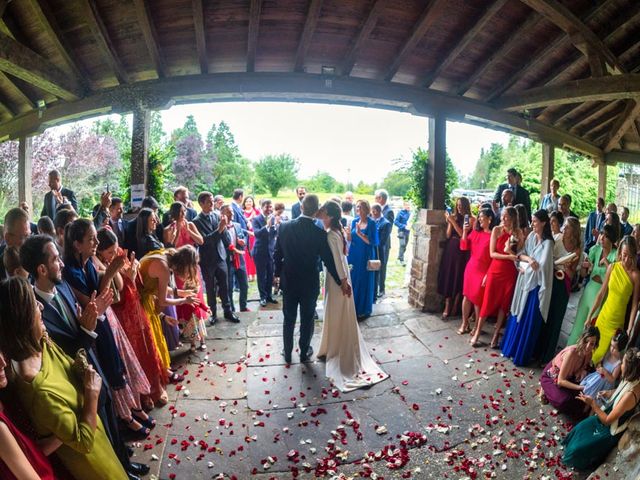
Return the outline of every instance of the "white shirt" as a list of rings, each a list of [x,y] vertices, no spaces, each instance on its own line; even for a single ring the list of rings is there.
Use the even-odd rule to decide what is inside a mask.
[[[53,292],[48,292],[41,290],[36,286],[34,284],[34,290],[46,303],[50,305],[53,301],[57,293],[55,286],[53,288]],[[67,318],[72,319],[75,317],[70,311],[65,301],[61,302],[62,306],[65,310],[64,314],[66,314]],[[87,329],[80,325],[78,325],[80,329],[95,339],[98,337],[98,334],[93,331]],[[61,314],[64,312],[60,312]]]

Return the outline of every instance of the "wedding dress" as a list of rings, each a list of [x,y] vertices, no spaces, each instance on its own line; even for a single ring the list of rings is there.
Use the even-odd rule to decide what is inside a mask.
[[[324,322],[321,343],[317,357],[326,357],[326,375],[340,391],[345,392],[372,385],[382,381],[389,377],[370,356],[358,325],[353,297],[344,296],[341,289],[332,277],[325,273]],[[331,230],[328,233],[328,241],[334,260],[338,274],[341,278],[350,277],[349,269],[346,257],[343,252],[343,239],[339,232]]]

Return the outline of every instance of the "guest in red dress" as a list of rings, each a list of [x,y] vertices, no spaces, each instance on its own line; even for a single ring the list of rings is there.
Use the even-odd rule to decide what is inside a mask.
[[[245,259],[248,281],[254,281],[256,277],[256,266],[251,254],[255,240],[253,232],[252,221],[253,218],[261,213],[259,209],[255,207],[254,197],[248,196],[245,197],[242,205],[243,207],[243,213],[247,221],[247,227],[249,234],[249,247],[246,251]]]
[[[135,253],[131,251],[115,282],[119,298],[115,299],[111,307],[120,321],[122,327],[129,341],[150,384],[150,397],[143,396],[140,401],[147,410],[157,406],[164,406],[169,401],[165,387],[168,381],[168,375],[162,364],[158,350],[153,337],[149,320],[142,306],[136,285],[139,263],[135,258]],[[98,241],[97,256],[106,267],[119,255],[123,252],[119,247],[116,235],[108,228],[101,228],[97,234]]]
[[[54,476],[53,468],[46,455],[53,453],[63,443],[54,437],[50,437],[44,440],[39,448],[33,440],[22,432],[11,420],[9,414],[0,401],[0,478],[4,480],[17,480],[27,478],[38,478],[44,480],[54,480],[61,477]],[[0,351],[0,390],[6,388],[8,382],[6,373],[7,365],[4,357]]]
[[[465,269],[463,287],[462,320],[462,325],[457,332],[460,336],[471,332],[470,317],[474,309],[476,322],[477,321],[484,294],[483,280],[491,263],[490,250],[490,240],[495,216],[492,210],[487,208],[480,211],[474,229],[471,222],[463,226],[463,233],[460,243],[460,249],[470,251],[470,257]]]
[[[515,264],[517,257],[517,252],[521,250],[524,243],[524,239],[521,232],[518,228],[518,216],[514,207],[503,207],[501,215],[501,224],[493,228],[490,241],[490,249],[491,263],[487,272],[484,284],[485,289],[477,323],[470,342],[475,347],[480,346],[479,337],[482,331],[482,326],[488,317],[497,315],[497,321],[495,331],[491,343],[491,348],[497,348],[500,332],[506,316],[509,312],[517,276],[517,272]]]

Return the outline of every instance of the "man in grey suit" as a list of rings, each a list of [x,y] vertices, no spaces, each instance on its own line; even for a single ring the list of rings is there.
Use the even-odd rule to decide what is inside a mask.
[[[56,170],[49,171],[48,180],[48,184],[51,190],[45,194],[43,208],[40,216],[48,216],[53,222],[55,219],[57,207],[61,204],[70,204],[77,213],[78,207],[76,197],[72,190],[62,187],[61,176],[60,172]]]
[[[298,202],[292,205],[291,210],[291,219],[293,220],[297,218],[301,215],[301,208],[302,202],[306,194],[306,187],[302,186],[298,186],[296,189],[296,194],[298,198]]]
[[[388,259],[390,254],[391,243],[390,238],[383,246],[381,242],[379,250],[379,259],[381,262],[381,268],[376,274],[378,291],[374,292],[376,297],[382,297],[385,293],[385,285]],[[395,218],[394,212],[388,203],[388,192],[383,189],[375,191],[375,201],[381,208],[382,217],[384,217],[390,225],[389,230],[390,235]]]

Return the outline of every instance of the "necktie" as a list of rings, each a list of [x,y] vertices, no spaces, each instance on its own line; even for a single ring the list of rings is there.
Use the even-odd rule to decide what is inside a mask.
[[[55,303],[57,307],[57,309],[60,314],[69,327],[73,328],[73,325],[67,314],[66,308],[64,306],[64,301],[61,297],[59,292],[56,291],[54,298]]]

